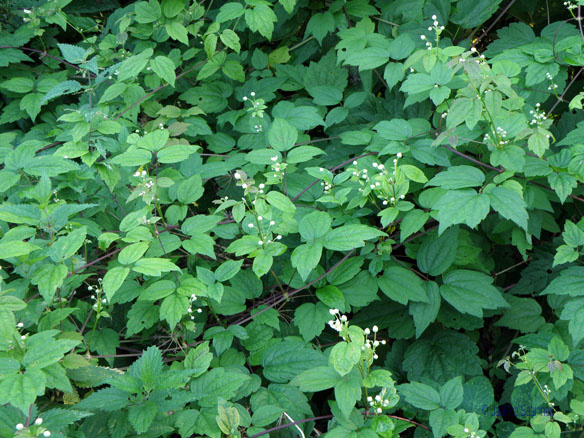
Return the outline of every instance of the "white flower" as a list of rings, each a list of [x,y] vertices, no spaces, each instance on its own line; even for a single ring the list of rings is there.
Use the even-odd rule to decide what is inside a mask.
[[[47,430],[43,432],[43,436],[45,437],[49,437],[51,434],[51,432]]]
[[[18,328],[23,328],[24,326],[25,325],[21,322],[20,321],[17,325]]]
[[[23,430],[24,426],[22,423],[20,423],[16,425],[16,430]]]
[[[424,35],[422,35],[420,36],[421,40],[425,40],[426,38],[426,36]]]
[[[402,158],[403,154],[400,152],[398,152],[396,156],[398,157],[396,158]]]
[[[242,183],[242,188],[246,189],[248,186],[248,185],[244,183],[243,185]]]
[[[256,93],[252,91],[250,94],[253,98],[254,97]]]
[[[262,216],[258,216],[257,220],[258,219],[260,221],[264,220],[263,219],[263,217]]]
[[[339,311],[338,309],[329,309],[329,313],[332,315],[334,315],[340,312]]]
[[[274,162],[278,161],[278,156],[273,156],[272,158],[271,156],[271,161],[275,161]]]
[[[352,161],[354,162],[351,164],[356,165],[359,163],[357,161]]]
[[[436,15],[432,15],[431,19],[434,20],[438,19],[437,18],[437,16]]]
[[[248,228],[252,228],[255,226],[251,223],[249,223],[248,226]]]
[[[237,171],[234,175],[235,180],[236,179],[240,179],[241,177],[241,176]]]
[[[367,327],[364,331],[365,334],[368,335],[370,334],[370,329],[368,328]]]
[[[244,96],[243,99],[245,101],[248,99],[247,96]]]
[[[22,335],[21,338],[21,340],[25,340],[26,339],[26,335]]]
[[[271,220],[269,224],[271,225],[269,226],[274,226],[275,225],[275,221]]]
[[[198,308],[197,311],[197,313],[202,313],[202,309]]]
[[[259,188],[261,189],[265,188],[265,184],[261,183],[260,185],[259,183]]]
[[[276,238],[276,240],[281,240],[282,239],[282,235],[277,235]]]
[[[378,326],[374,325],[372,328],[372,332],[374,333],[378,332]]]
[[[258,243],[258,245],[263,245],[264,242],[261,240],[259,240]]]
[[[27,14],[27,15],[31,14],[32,11],[29,9],[23,9],[23,13]]]
[[[41,419],[40,417],[36,419],[34,423],[36,425],[41,425],[43,421],[42,418]]]

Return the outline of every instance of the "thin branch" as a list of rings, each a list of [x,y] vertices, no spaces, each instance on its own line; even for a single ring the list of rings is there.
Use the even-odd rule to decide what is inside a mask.
[[[476,39],[475,44],[476,44],[482,40],[482,39],[488,35],[488,34],[499,21],[506,13],[515,2],[517,0],[511,0],[508,4],[503,10],[496,18],[480,36]],[[473,34],[471,34],[469,38],[472,38]]]

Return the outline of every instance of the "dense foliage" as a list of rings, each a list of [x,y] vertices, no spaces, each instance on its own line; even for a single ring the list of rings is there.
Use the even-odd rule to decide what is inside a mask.
[[[581,255],[584,244],[584,127],[583,98],[584,36],[580,14],[584,1],[528,0],[239,0],[227,1],[155,0],[119,3],[115,0],[5,0],[0,8],[0,260],[0,435],[4,437],[309,437],[558,437],[580,434],[584,418],[584,268]]]

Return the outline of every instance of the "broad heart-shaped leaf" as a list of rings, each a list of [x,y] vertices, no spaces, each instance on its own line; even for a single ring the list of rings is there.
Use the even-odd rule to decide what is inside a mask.
[[[145,390],[149,391],[155,388],[160,383],[160,379],[163,373],[163,364],[161,351],[156,346],[152,346],[145,350],[138,360],[133,363],[128,370],[128,375],[140,379]]]
[[[266,350],[262,358],[263,373],[265,378],[276,383],[286,383],[306,369],[309,369],[315,366],[326,365],[327,361],[323,354],[315,350],[307,344],[298,340],[287,340],[273,345]]]
[[[342,377],[352,370],[354,365],[359,361],[361,353],[361,348],[357,343],[353,342],[350,343],[343,341],[336,344],[331,351],[329,361]]]
[[[452,264],[455,260],[458,244],[458,227],[452,227],[446,231],[440,236],[433,234],[425,237],[419,249],[416,257],[418,266],[422,272],[435,276],[439,275],[446,271]]]
[[[561,271],[559,276],[552,281],[541,294],[544,295],[550,294],[561,295],[568,295],[572,297],[584,296],[584,267],[574,266]]]
[[[321,334],[325,327],[325,325],[332,317],[329,312],[329,309],[322,303],[319,302],[315,304],[311,303],[305,303],[296,308],[294,315],[294,323],[298,328],[303,338],[307,343],[315,337]]]
[[[347,251],[352,249],[361,247],[365,245],[365,240],[367,240],[382,236],[386,236],[386,233],[380,231],[374,228],[365,225],[355,224],[348,225],[344,225],[328,232],[323,239],[324,245],[327,249],[341,251]]]
[[[361,381],[360,376],[356,373],[351,373],[336,383],[334,389],[335,399],[337,402],[339,408],[345,417],[348,419],[355,405],[357,400],[359,400],[361,396]]]
[[[538,302],[532,298],[523,298],[514,296],[510,296],[505,299],[509,302],[510,307],[506,309],[503,315],[499,320],[495,322],[494,326],[502,326],[521,331],[523,333],[536,332],[541,326],[545,324],[545,320],[542,315],[542,309]]]
[[[474,187],[478,187],[482,185],[485,179],[484,174],[481,170],[475,167],[464,165],[460,165],[447,168],[447,169],[439,173],[426,184],[428,186],[438,186],[447,190]]]
[[[115,293],[121,286],[128,275],[130,271],[130,269],[126,267],[122,267],[118,266],[111,269],[106,273],[103,279],[103,290],[108,300],[111,301]]]
[[[462,403],[463,397],[463,392],[462,377],[458,376],[453,378],[448,381],[441,387],[440,392],[440,403],[443,408],[448,409],[455,409]]]
[[[491,207],[505,218],[511,220],[525,230],[527,229],[528,214],[526,210],[526,204],[522,197],[516,192],[508,188],[501,186],[493,188],[486,193],[489,198]]]
[[[336,370],[331,365],[317,366],[304,371],[295,377],[289,384],[299,386],[300,390],[304,392],[319,392],[334,387],[342,378]]]
[[[0,384],[0,403],[5,404],[9,403],[21,410],[25,415],[29,413],[29,408],[34,402],[37,396],[43,395],[45,391],[45,378],[43,373],[39,370],[27,370],[22,374],[18,373],[4,380]]]
[[[328,232],[331,226],[332,220],[331,216],[328,213],[320,211],[316,211],[303,216],[299,223],[298,228],[301,237],[306,241],[308,241],[322,237]]]
[[[409,312],[413,317],[416,330],[416,338],[419,338],[430,324],[435,321],[439,311],[441,302],[439,287],[435,282],[431,281],[425,283],[426,292],[428,298],[428,302],[411,302],[409,305]]]
[[[427,303],[429,301],[423,281],[414,273],[402,267],[397,266],[393,266],[385,269],[383,276],[378,278],[378,284],[382,291],[391,299],[401,304],[405,305],[410,301],[414,301]]]
[[[271,191],[266,195],[266,199],[269,204],[279,210],[285,213],[289,213],[293,214],[296,210],[296,206],[292,202],[287,196],[279,192],[275,191]]]
[[[47,303],[51,303],[54,297],[57,288],[62,286],[63,282],[67,276],[68,272],[67,268],[64,263],[55,265],[51,263],[42,266],[34,272],[32,279],[32,283],[37,285],[41,295]]]
[[[462,189],[460,190],[451,190],[444,194],[432,207],[434,210],[438,210],[437,218],[439,222],[439,235],[452,225],[459,224],[465,224],[474,229],[488,214],[490,205],[489,198],[484,194],[478,194],[474,189]]]
[[[568,329],[576,346],[584,337],[584,298],[571,299],[566,303],[561,314],[561,319],[569,321]]]
[[[417,408],[430,411],[440,407],[440,395],[433,387],[419,382],[414,382],[406,384],[398,386],[399,391],[404,397],[407,402]]]
[[[329,11],[322,13],[311,14],[312,15],[306,27],[306,35],[312,34],[321,46],[323,38],[330,32],[333,32],[335,28],[335,21],[333,16]]]
[[[269,130],[268,137],[271,146],[275,149],[282,152],[289,150],[294,146],[298,138],[298,132],[296,128],[288,123],[287,121],[281,118],[276,118],[273,122]]]
[[[446,274],[443,279],[444,284],[440,288],[440,293],[444,299],[461,313],[467,313],[482,318],[483,316],[483,309],[493,309],[509,306],[498,289],[492,286],[493,278],[480,272],[460,269],[451,271]]]

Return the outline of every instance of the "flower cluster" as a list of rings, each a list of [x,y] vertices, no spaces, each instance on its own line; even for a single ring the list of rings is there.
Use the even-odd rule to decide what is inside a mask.
[[[535,106],[535,110],[530,110],[530,115],[534,118],[530,121],[530,125],[536,125],[536,127],[542,126],[543,122],[547,120],[547,118],[544,111],[540,110],[541,103],[537,103]]]
[[[104,295],[102,298],[102,278],[98,278],[98,285],[94,286],[90,285],[87,287],[88,291],[92,292],[91,299],[95,301],[92,307],[95,311],[100,312],[102,305],[107,305],[107,299]]]
[[[361,170],[357,169],[352,169],[352,176],[354,181],[359,181],[361,187],[357,190],[365,195],[373,194],[377,198],[381,200],[384,206],[390,205],[395,205],[398,199],[405,199],[405,194],[399,192],[396,175],[398,160],[402,157],[402,153],[398,152],[393,162],[393,168],[390,172],[383,163],[374,162],[372,166],[376,172],[369,172],[366,168]],[[358,161],[354,161],[353,165],[358,165]]]
[[[189,299],[189,305],[187,311],[190,315],[190,319],[192,320],[194,319],[194,315],[192,315],[193,311],[192,304],[197,300],[197,296],[194,294],[192,294]],[[197,308],[196,311],[198,313],[202,313],[202,309],[201,308]]]
[[[248,101],[248,100],[252,103],[252,107],[248,108],[248,111],[252,113],[252,118],[256,118],[261,119],[263,118],[264,112],[267,107],[263,98],[254,99],[256,94],[253,90],[250,94],[251,97],[249,98],[246,96],[243,97],[243,101]],[[263,129],[261,121],[254,125],[255,132],[262,132]]]
[[[509,140],[505,140],[505,139],[507,135],[507,131],[502,128],[498,126],[495,129],[495,140],[494,138],[493,143],[496,147],[500,147],[505,145],[509,143]],[[483,138],[483,142],[487,143],[491,141],[491,136],[487,133],[486,133]]]
[[[374,397],[370,396],[367,397],[367,401],[372,411],[376,414],[382,414],[383,410],[391,407],[393,399],[392,394],[388,394],[387,388],[384,387],[381,392]]]
[[[40,416],[34,422],[33,427],[33,431],[32,431],[36,436],[39,434],[43,434],[40,436],[46,437],[50,437],[51,433],[48,429],[41,427],[43,420]],[[22,431],[26,428],[25,427],[22,423],[18,423],[15,427],[17,431]]]
[[[478,436],[475,431],[470,431],[468,427],[465,427],[464,429],[464,433],[466,433],[468,438],[478,438]]]
[[[553,76],[548,72],[546,72],[546,77],[551,83],[551,85],[547,87],[549,91],[555,91],[558,87],[558,85],[554,83],[553,78]]]
[[[363,351],[367,352],[371,355],[374,360],[378,359],[378,356],[375,351],[379,345],[385,345],[387,341],[383,340],[377,340],[378,327],[375,325],[370,329],[368,328],[364,329],[365,339],[365,344],[361,347]],[[369,336],[373,332],[373,339],[370,339]]]
[[[428,27],[428,31],[434,31],[436,35],[435,38],[436,43],[438,43],[440,35],[444,30],[445,28],[444,26],[440,26],[436,15],[432,15],[431,19],[433,20],[432,24],[433,25]],[[426,35],[421,35],[420,37],[423,41],[427,41],[426,42],[425,44],[428,50],[432,50],[433,46],[433,44],[427,39]]]
[[[573,11],[572,10],[577,8],[577,4],[572,2],[573,1],[567,1],[563,2],[563,4],[569,11]]]
[[[256,215],[256,221],[258,225],[258,229],[260,237],[260,240],[258,241],[258,245],[263,246],[264,244],[268,244],[273,242],[273,240],[266,237],[271,236],[272,229],[277,223],[273,220],[269,220],[269,223],[262,215]],[[281,240],[283,235],[278,235],[274,237],[274,240]],[[248,228],[252,229],[255,227],[253,223],[250,222],[248,225]],[[264,225],[267,223],[269,225]]]
[[[348,327],[349,323],[348,324],[348,319],[346,315],[341,315],[339,309],[329,309],[329,313],[335,317],[335,319],[328,322],[329,327],[336,331],[340,333],[343,329]]]

